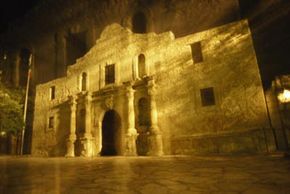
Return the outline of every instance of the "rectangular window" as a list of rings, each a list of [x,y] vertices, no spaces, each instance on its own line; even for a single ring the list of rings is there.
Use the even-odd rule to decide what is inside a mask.
[[[201,42],[198,42],[191,44],[192,58],[194,62],[195,63],[199,63],[203,61],[203,58],[201,46]]]
[[[200,89],[201,99],[202,106],[210,106],[215,105],[215,100],[214,91],[213,87],[208,88]]]
[[[106,86],[108,84],[114,83],[115,81],[115,64],[109,64],[111,65],[106,65],[105,68],[105,82]]]
[[[51,86],[53,87],[50,87],[50,100],[56,99],[55,98],[55,86]]]
[[[48,126],[49,129],[53,129],[54,127],[54,117],[49,117]]]

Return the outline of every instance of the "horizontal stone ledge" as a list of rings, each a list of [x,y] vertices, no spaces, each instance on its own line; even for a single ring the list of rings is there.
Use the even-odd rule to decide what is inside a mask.
[[[253,133],[257,132],[259,133],[264,131],[271,130],[270,128],[254,128],[252,129],[241,130],[231,131],[226,131],[215,133],[199,134],[191,135],[173,136],[170,138],[173,140],[175,140],[187,138],[197,138],[195,139],[201,138],[205,138],[222,137],[237,136],[237,135]]]

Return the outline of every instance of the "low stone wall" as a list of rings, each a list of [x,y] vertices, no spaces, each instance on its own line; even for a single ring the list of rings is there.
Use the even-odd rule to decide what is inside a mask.
[[[273,150],[273,146],[274,142],[270,137],[272,137],[271,133],[271,129],[255,129],[247,131],[239,132],[234,132],[221,134],[209,135],[191,136],[181,137],[177,137],[171,140],[171,146],[172,154],[176,155],[181,154],[189,155],[192,154],[197,154],[220,153],[258,153],[265,152]]]

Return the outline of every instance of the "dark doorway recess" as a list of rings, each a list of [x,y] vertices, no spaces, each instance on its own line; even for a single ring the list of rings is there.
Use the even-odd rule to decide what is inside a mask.
[[[102,146],[101,155],[104,156],[113,156],[118,154],[117,149],[119,144],[121,123],[121,119],[117,112],[113,110],[110,110],[105,113],[102,123]]]

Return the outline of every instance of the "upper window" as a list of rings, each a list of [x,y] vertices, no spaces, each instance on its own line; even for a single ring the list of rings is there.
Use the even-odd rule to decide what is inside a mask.
[[[135,33],[146,33],[147,31],[147,20],[145,14],[142,12],[138,12],[133,16],[132,21],[132,31]]]
[[[202,106],[208,106],[215,105],[215,100],[214,91],[213,87],[208,88],[200,89],[201,99]]]
[[[108,84],[114,83],[115,81],[115,64],[109,64],[111,65],[106,65],[105,68],[105,82],[106,86]]]
[[[84,71],[84,73],[82,73],[81,82],[81,91],[86,91],[87,89],[87,75]]]
[[[202,53],[201,42],[197,42],[192,44],[191,45],[192,58],[194,62],[195,63],[199,63],[203,61],[203,57]]]
[[[53,87],[50,87],[50,100],[56,99],[55,98],[55,86],[51,86]]]
[[[146,75],[146,71],[145,58],[144,54],[140,54],[138,57],[138,75],[141,79],[142,78]]]

